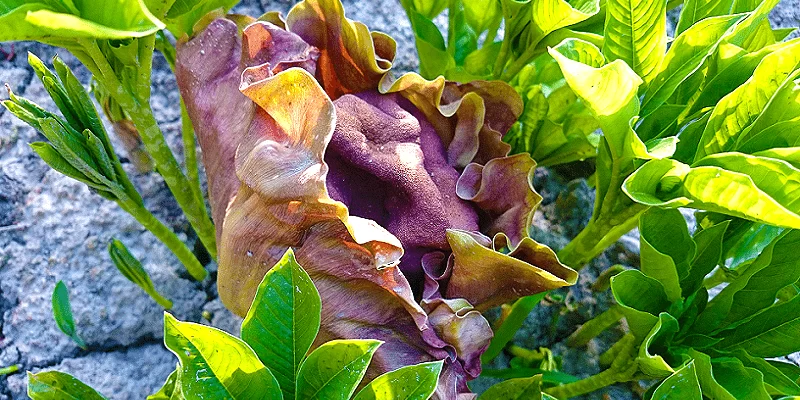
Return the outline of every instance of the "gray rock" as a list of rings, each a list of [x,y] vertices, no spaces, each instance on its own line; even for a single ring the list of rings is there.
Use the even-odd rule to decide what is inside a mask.
[[[85,186],[51,171],[30,149],[27,144],[44,138],[0,107],[0,367],[20,363],[24,372],[56,369],[73,374],[111,399],[141,399],[158,389],[177,361],[161,344],[163,311],[141,290],[123,278],[108,259],[105,247],[112,236],[124,241],[151,274],[156,287],[176,304],[171,312],[180,319],[201,322],[238,334],[242,319],[229,313],[217,298],[213,279],[199,284],[189,279],[172,254],[117,206],[89,192]],[[580,350],[566,347],[563,341],[576,327],[607,309],[612,300],[609,293],[592,293],[590,285],[602,270],[615,263],[638,266],[637,236],[633,233],[581,271],[580,284],[548,297],[549,307],[538,307],[528,318],[523,329],[516,335],[515,344],[531,348],[550,347],[561,357],[564,371],[582,377],[599,371],[595,358],[623,333],[614,328]],[[544,198],[531,232],[536,239],[557,249],[565,245],[590,218],[594,192],[581,180],[566,181],[553,171],[541,169],[537,171],[535,185]],[[398,0],[343,0],[347,16],[393,36],[399,42],[395,67],[398,72],[415,70],[418,65],[411,28]],[[80,80],[88,86],[90,73],[64,50],[25,41],[14,45],[16,56],[8,60],[0,59],[0,83],[10,82],[11,89],[47,108],[56,109],[28,65],[25,55],[30,50],[47,62],[57,53],[75,70]],[[183,159],[178,95],[174,77],[160,54],[154,59],[152,108],[178,160]],[[192,244],[196,240],[164,183],[156,174],[137,174],[130,168],[131,177],[145,198],[149,209]],[[55,283],[62,279],[69,288],[78,332],[90,347],[85,352],[59,331],[52,319],[50,297]],[[298,0],[244,0],[232,11],[256,16],[273,9],[286,13]],[[783,0],[770,17],[778,28],[798,25],[800,0]],[[26,381],[23,372],[0,378],[0,400],[24,398]],[[585,398],[634,398],[629,386],[613,386]],[[471,385],[481,391],[498,380],[482,378]],[[499,369],[508,364],[508,357],[503,354],[492,364]],[[678,20],[676,12],[670,14],[671,26]],[[7,53],[12,47],[6,42],[0,48]],[[212,263],[208,267],[213,274],[217,267]],[[211,321],[201,317],[204,311]]]
[[[113,400],[132,399],[141,400],[159,390],[170,373],[175,369],[177,358],[160,344],[143,344],[138,346],[106,352],[93,352],[79,358],[67,358],[50,367],[44,368],[34,368],[31,372],[35,373],[43,371],[55,370],[68,373],[92,387],[105,397]],[[25,397],[27,383],[23,375],[19,374],[8,378],[8,388],[13,399],[21,399]]]

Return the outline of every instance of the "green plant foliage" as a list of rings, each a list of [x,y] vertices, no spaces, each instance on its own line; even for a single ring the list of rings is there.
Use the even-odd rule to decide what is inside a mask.
[[[164,319],[164,339],[166,347],[179,358],[178,366],[158,392],[150,396],[147,400],[178,400],[203,398],[222,399],[297,399],[416,400],[428,399],[435,391],[444,361],[425,363],[403,367],[376,377],[353,396],[364,376],[374,353],[383,342],[375,340],[335,340],[323,344],[307,355],[319,329],[320,317],[320,297],[309,276],[296,261],[291,248],[262,280],[250,311],[242,326],[243,340],[217,329],[190,322],[181,322],[166,312]],[[60,397],[37,397],[33,399],[91,398],[82,396],[90,390],[100,399],[104,398],[67,374],[55,373],[57,378],[46,379],[47,387],[36,386],[32,391],[61,390]],[[288,320],[274,320],[276,311]]]
[[[253,350],[243,341],[217,329],[198,324],[179,321],[165,312],[164,323],[164,332],[165,344],[180,360],[180,376],[191,378],[180,380],[181,391],[186,398],[275,399],[282,399],[279,386],[271,372],[260,361]]]
[[[443,364],[439,362],[428,362],[404,367],[384,374],[374,379],[355,395],[352,400],[380,400],[384,399],[405,400],[427,400],[433,395]]]
[[[321,312],[321,302],[312,281],[295,260],[293,252],[289,250],[275,267],[270,270],[261,283],[247,316],[243,321],[241,335],[243,340],[251,345],[262,362],[267,363],[280,384],[285,398],[294,398],[297,378],[301,363],[311,347],[319,329]]]
[[[186,132],[187,156],[187,174],[183,171],[168,146],[150,108],[152,60],[157,34],[167,26],[177,38],[192,32],[192,27],[210,10],[227,11],[236,1],[148,0],[56,1],[44,0],[32,1],[0,0],[0,22],[4,27],[0,41],[33,40],[65,48],[77,57],[91,72],[101,93],[107,94],[114,107],[108,107],[110,121],[118,121],[122,115],[134,125],[148,153],[211,256],[216,256],[215,232],[201,195],[196,162],[193,157],[194,135]],[[118,194],[108,190],[109,183],[123,183],[127,194],[135,203],[138,197],[132,186],[108,176],[116,167],[117,159],[106,138],[93,107],[77,81],[62,74],[70,71],[64,66],[55,65],[62,83],[33,56],[31,64],[67,121],[77,132],[71,142],[53,140],[66,134],[52,122],[41,124],[36,120],[51,116],[32,113],[28,104],[13,104],[10,109],[13,113],[45,134],[51,144],[34,144],[33,149],[53,168],[90,186],[101,195],[112,200],[122,200]],[[179,251],[177,255],[197,279],[205,278],[205,272]],[[175,253],[178,244],[174,238],[167,239],[157,234]],[[74,141],[85,142],[89,154],[77,150]],[[87,162],[88,156],[98,158],[97,163]],[[81,96],[79,103],[66,97]],[[166,25],[157,18],[164,18]]]
[[[156,290],[150,277],[141,264],[122,242],[113,238],[108,247],[109,254],[114,264],[121,273],[129,280],[144,290],[153,300],[166,309],[170,309],[173,303],[168,299],[164,297]]]
[[[677,398],[689,400],[702,400],[701,389],[695,369],[694,362],[691,361],[667,378],[656,388],[651,398],[654,400],[665,400]]]
[[[61,116],[49,112],[29,100],[17,96],[9,90],[9,99],[2,103],[9,111],[42,133],[49,141],[31,143],[32,149],[53,169],[88,186],[93,192],[116,203],[156,236],[180,259],[192,276],[199,280],[204,279],[208,274],[189,248],[172,232],[145,208],[143,200],[129,179],[118,158],[97,112],[84,88],[69,68],[57,56],[53,61],[55,72],[47,68],[43,62],[33,54],[28,54],[28,61],[61,112]]]
[[[757,258],[746,266],[710,301],[703,280],[715,268],[722,268],[722,241],[728,222],[689,235],[681,214],[675,210],[651,209],[642,216],[640,225],[643,247],[641,256],[642,272],[632,270],[623,272],[612,279],[612,292],[619,303],[636,340],[638,349],[618,356],[637,360],[639,372],[652,379],[663,379],[652,398],[667,398],[669,390],[680,390],[682,398],[698,398],[702,396],[712,399],[747,398],[768,398],[772,395],[800,395],[800,388],[793,377],[763,358],[784,356],[800,350],[795,334],[800,324],[800,295],[782,301],[777,298],[778,291],[800,280],[800,265],[795,254],[800,240],[800,231],[786,231],[771,242]]]
[[[85,350],[88,348],[83,340],[77,333],[71,307],[68,290],[63,281],[59,281],[56,285],[52,295],[52,307],[54,320],[61,331],[68,336],[81,348]]]
[[[422,77],[429,79],[442,75],[451,80],[465,82],[477,79],[501,79],[513,85],[525,102],[524,114],[506,138],[516,152],[530,152],[541,166],[554,165],[594,157],[598,139],[597,124],[566,85],[552,58],[547,52],[547,46],[557,46],[568,57],[602,65],[605,60],[599,48],[603,44],[602,36],[586,31],[573,31],[576,25],[598,15],[600,8],[599,0],[566,1],[562,0],[533,1],[529,0],[470,0],[444,1],[401,0],[414,30]],[[447,7],[448,12],[448,28],[445,36],[432,21]],[[503,38],[497,36],[502,23],[505,27]]]
[[[324,344],[315,350],[304,360],[297,377],[297,389],[296,398],[324,398],[334,400],[338,399],[345,400],[350,398],[364,375],[373,355],[382,342],[374,340],[335,340]]]
[[[589,224],[558,256],[567,264],[579,268],[636,225],[637,217],[649,207],[687,207],[724,215],[723,219],[735,217],[762,224],[793,228],[796,217],[793,203],[787,195],[798,176],[792,161],[794,156],[789,125],[797,116],[793,81],[798,73],[794,57],[798,41],[777,42],[766,17],[777,1],[771,0],[736,7],[740,14],[720,13],[698,21],[681,32],[652,73],[630,68],[626,62],[614,68],[558,59],[568,84],[597,119],[603,132],[597,158],[595,209]],[[774,231],[762,231],[755,225],[742,226],[738,239],[728,238],[726,255],[744,248],[754,235],[774,235]],[[782,139],[764,140],[780,131],[787,132]],[[642,13],[657,2],[642,2]],[[612,45],[607,36],[604,49]],[[604,76],[601,82],[591,76]]]
[[[107,399],[93,389],[70,375],[56,371],[48,371],[35,374],[28,372],[28,384],[27,393],[30,398],[34,400],[103,400]]]
[[[566,82],[557,62],[550,53],[539,55],[533,62],[523,68],[517,76],[510,83],[523,97],[524,111],[519,121],[506,136],[515,152],[529,152],[539,166],[549,166],[594,157],[600,139],[598,122]],[[600,49],[590,42],[578,39],[566,39],[555,47],[556,51],[568,58],[597,67],[605,65],[605,59]]]
[[[164,24],[151,14],[141,1],[104,0],[67,2],[42,0],[38,1],[2,0],[0,4],[0,23],[4,28],[0,36],[0,41],[19,40],[36,40],[55,45],[61,45],[66,41],[85,38],[100,39],[122,39],[147,36],[163,28]]]
[[[147,7],[165,23],[168,30],[176,37],[180,37],[183,35],[193,35],[194,31],[194,25],[209,13],[213,11],[218,11],[221,15],[240,1],[238,0],[143,0]]]
[[[168,376],[166,381],[159,391],[147,397],[147,400],[179,400],[183,398],[180,386],[176,385],[180,379],[181,369],[177,369]]]
[[[0,367],[0,376],[3,376],[13,374],[19,371],[20,366],[16,364],[5,367]]]
[[[666,0],[634,0],[630,1],[616,0],[606,0],[606,16],[604,32],[603,53],[609,61],[621,59],[648,84],[657,72],[667,47],[666,22]]]
[[[479,400],[503,399],[514,400],[533,400],[542,399],[541,385],[542,379],[542,375],[536,375],[528,378],[520,378],[510,379],[492,386],[479,396]]]

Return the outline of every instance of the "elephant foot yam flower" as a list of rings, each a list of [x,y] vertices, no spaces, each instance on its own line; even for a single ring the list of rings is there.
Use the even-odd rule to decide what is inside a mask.
[[[323,306],[319,343],[338,338],[368,338],[386,341],[376,355],[368,377],[407,365],[432,360],[446,360],[435,399],[470,398],[466,382],[480,374],[480,358],[493,334],[481,311],[519,298],[575,283],[578,273],[561,264],[551,250],[527,237],[532,215],[541,198],[530,185],[534,162],[528,155],[507,156],[510,147],[500,140],[522,111],[522,102],[514,90],[502,82],[451,83],[440,78],[430,82],[412,73],[393,81],[389,74],[396,44],[386,35],[368,30],[363,24],[346,19],[339,0],[305,0],[293,8],[284,21],[271,13],[265,22],[241,17],[216,19],[194,37],[179,43],[177,69],[178,82],[198,135],[209,180],[209,195],[218,236],[219,250],[218,288],[224,304],[238,315],[245,315],[263,276],[290,247],[319,289]]]

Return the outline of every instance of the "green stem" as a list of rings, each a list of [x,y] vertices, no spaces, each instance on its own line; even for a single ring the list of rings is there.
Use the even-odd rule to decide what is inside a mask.
[[[181,105],[181,129],[184,152],[185,169],[192,189],[199,202],[204,205],[204,199],[200,181],[197,157],[195,132],[184,101],[181,95],[180,103]],[[156,43],[158,49],[163,55],[174,75],[176,69],[176,50],[173,44],[159,31]]]
[[[122,208],[130,214],[142,225],[168,247],[179,260],[184,265],[191,276],[198,281],[204,280],[208,274],[204,267],[197,259],[193,252],[178,238],[176,234],[165,225],[146,209],[142,206],[127,200],[120,200],[119,203]]]
[[[514,61],[514,62],[506,71],[502,73],[501,80],[508,82],[512,80],[533,58],[541,52],[537,47],[539,41],[537,40],[534,45],[528,47],[522,55]]]
[[[134,94],[127,91],[115,74],[107,60],[94,41],[83,41],[84,47],[98,69],[97,71],[92,71],[97,79],[104,85],[117,102],[126,112],[138,130],[146,149],[151,156],[158,170],[201,241],[213,258],[216,258],[216,247],[215,230],[204,203],[199,201],[192,186],[169,148],[163,134],[154,117],[149,102],[149,73],[142,72]],[[140,47],[140,55],[148,65],[142,64],[141,69],[150,69],[154,36]],[[138,97],[145,94],[148,97]]]
[[[624,265],[617,264],[613,265],[601,273],[592,285],[591,290],[596,293],[599,292],[604,292],[610,288],[610,283],[611,279],[618,274],[628,269]]]
[[[506,32],[503,39],[498,57],[493,68],[493,75],[496,79],[500,79],[503,73],[506,64],[507,64],[510,51],[510,34]],[[508,27],[505,28],[508,29]]]
[[[580,270],[592,259],[601,253],[637,225],[639,216],[649,207],[635,203],[616,213],[612,218],[602,217],[598,219],[592,218],[587,226],[566,246],[558,253],[559,261],[575,269]]]
[[[596,337],[604,331],[620,321],[623,316],[621,306],[615,304],[607,310],[594,318],[586,322],[567,339],[567,345],[571,347],[580,347],[585,345],[592,339]]]
[[[634,352],[634,347],[635,339],[632,334],[627,334],[614,345],[607,353],[613,352],[614,359],[609,368],[597,374],[572,383],[565,384],[544,390],[546,393],[558,398],[569,398],[586,394],[617,383],[631,381],[639,370],[638,365]]]
[[[3,376],[15,373],[19,370],[20,366],[15,364],[7,367],[0,368],[0,376]]]
[[[204,199],[200,180],[196,147],[196,140],[195,133],[184,102],[182,98],[180,99],[181,106],[182,142],[183,140],[185,166],[190,186],[198,202],[204,205]]]
[[[590,393],[608,386],[629,380],[625,373],[621,373],[614,368],[610,368],[597,374],[575,382],[557,386],[543,390],[546,393],[560,399],[566,399]]]
[[[608,366],[612,364],[622,353],[626,351],[630,351],[631,346],[635,339],[630,333],[615,343],[606,351],[599,356],[598,362],[600,366]]]

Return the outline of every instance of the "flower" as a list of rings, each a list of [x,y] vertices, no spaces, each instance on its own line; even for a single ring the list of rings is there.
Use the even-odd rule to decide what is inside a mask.
[[[573,284],[578,274],[560,263],[552,250],[527,237],[533,211],[542,198],[530,187],[534,161],[527,155],[507,156],[510,147],[500,140],[522,111],[522,102],[514,90],[502,82],[451,83],[441,78],[431,81],[409,73],[392,82],[389,71],[395,50],[395,41],[383,34],[369,31],[363,24],[346,19],[339,0],[305,0],[293,8],[284,22],[273,13],[261,21],[241,17],[214,20],[199,35],[179,45],[177,71],[179,85],[198,135],[209,180],[209,195],[218,234],[219,258],[218,288],[223,302],[236,314],[245,315],[261,278],[290,246],[309,273],[324,300],[319,342],[340,338],[371,338],[386,341],[373,360],[370,377],[406,365],[436,359],[447,360],[435,398],[471,397],[465,382],[480,374],[480,355],[487,347],[493,333],[480,312],[523,296]]]

